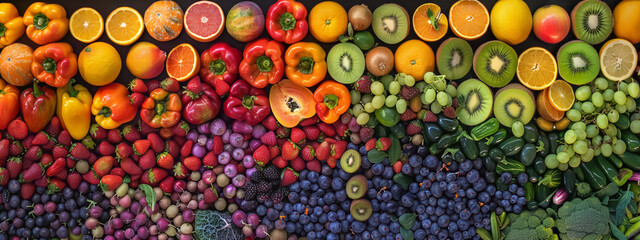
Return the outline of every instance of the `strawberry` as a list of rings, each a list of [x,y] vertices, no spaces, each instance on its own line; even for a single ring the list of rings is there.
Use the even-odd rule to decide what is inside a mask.
[[[173,169],[173,173],[175,177],[179,179],[183,179],[190,175],[189,169],[186,168],[181,162],[177,162],[174,166]]]
[[[53,116],[44,130],[48,135],[53,136],[57,136],[62,130],[62,125],[59,118],[57,116]]]
[[[170,176],[161,181],[159,185],[160,189],[162,189],[163,192],[169,194],[173,193],[173,185],[175,181],[175,178],[172,176]]]
[[[348,125],[343,123],[340,121],[336,121],[333,125],[334,128],[337,136],[342,138],[350,136],[349,135],[349,129]]]
[[[96,154],[93,153],[92,152],[87,160],[88,162],[92,164],[96,162],[98,158]]]
[[[278,147],[282,147],[283,146],[285,142],[290,141],[286,138],[277,138],[276,140],[276,144]]]
[[[117,175],[115,175],[109,174],[102,177],[98,186],[102,188],[103,191],[112,191],[119,187],[122,183],[123,182],[123,178]]]
[[[336,159],[342,158],[341,157],[346,150],[348,145],[347,141],[343,140],[339,140],[332,144],[331,145],[331,156]]]
[[[415,135],[421,133],[422,129],[422,125],[418,120],[414,120],[408,124],[405,133],[408,135]]]
[[[156,153],[160,153],[160,152],[164,151],[165,145],[165,143],[163,139],[156,133],[151,133],[147,135],[147,139],[150,141],[150,146],[152,150]]]
[[[32,146],[34,146],[31,144],[32,140],[35,136],[34,134],[28,134],[30,135],[26,135],[28,136],[24,138],[21,142],[22,146],[26,149],[28,149]]]
[[[199,94],[203,91],[202,87],[202,83],[200,77],[198,76],[194,76],[196,77],[191,78],[187,84],[184,88],[186,90],[194,94]]]
[[[47,177],[43,176],[42,177],[34,181],[33,184],[38,187],[45,188],[49,185],[49,181]]]
[[[10,152],[10,148],[11,144],[9,140],[7,139],[4,139],[0,140],[0,166],[4,166],[9,156]]]
[[[79,189],[78,188],[82,181],[82,179],[81,175],[77,172],[71,172],[73,173],[69,173],[66,179],[67,185],[73,190]]]
[[[158,88],[161,88],[161,82],[157,80],[153,79],[146,82],[147,89],[148,89],[147,93],[151,93],[154,90]]]
[[[210,204],[216,202],[218,198],[218,194],[216,189],[212,188],[206,188],[203,194],[203,201],[204,199],[205,203]]]
[[[172,157],[177,158],[180,156],[180,147],[177,142],[171,139],[167,140],[165,150],[165,151],[172,156]]]
[[[26,162],[32,163],[41,158],[42,156],[42,149],[38,146],[31,146],[24,155],[23,157],[23,161]]]
[[[224,150],[224,144],[222,140],[221,136],[213,136],[213,145],[212,152],[217,155],[221,154]]]
[[[20,119],[14,119],[8,124],[7,129],[7,133],[12,137],[15,139],[20,140],[24,139],[27,136],[28,132],[27,124]]]
[[[156,158],[155,154],[151,151],[147,151],[144,155],[142,155],[138,161],[139,166],[143,169],[146,170],[150,169],[156,165]]]
[[[291,141],[286,141],[288,142],[285,142],[282,148],[281,155],[284,160],[288,161],[293,159],[298,156],[299,152],[299,150],[297,146]]]
[[[70,147],[72,143],[71,137],[68,131],[67,130],[63,130],[58,136],[57,138],[57,142],[62,145],[66,147]]]
[[[148,89],[143,80],[138,78],[135,78],[130,82],[128,86],[131,91],[137,93],[146,93]]]
[[[377,140],[376,138],[372,138],[367,141],[366,140],[365,147],[366,151],[369,151],[376,148],[376,144]]]
[[[65,147],[61,145],[57,145],[53,147],[52,154],[51,154],[54,159],[56,159],[60,157],[66,157],[68,153],[68,149]]]
[[[376,149],[378,149],[380,151],[387,151],[389,148],[391,144],[391,139],[387,137],[380,137],[376,143]]]
[[[87,159],[89,158],[91,154],[85,145],[78,143],[76,143],[72,145],[70,149],[70,156],[76,160]]]
[[[182,146],[180,152],[180,153],[182,157],[190,156],[194,143],[192,140],[187,140]],[[214,146],[215,144],[215,138],[214,140]],[[222,139],[219,140],[222,141]],[[220,143],[222,143],[221,141]]]
[[[304,131],[308,140],[313,141],[317,140],[320,136],[321,132],[320,129],[315,126],[305,126],[304,128],[303,126],[303,131]]]
[[[32,183],[23,183],[20,188],[20,191],[22,199],[31,199],[31,198],[34,194],[36,189],[36,185]]]
[[[93,171],[88,171],[88,172],[82,175],[82,178],[87,182],[90,184],[94,185],[98,185],[100,182],[100,176],[99,176]]]
[[[261,142],[264,144],[269,145],[267,146],[272,146],[276,145],[276,136],[274,132],[272,131],[268,131],[270,132],[267,132],[260,137]]]
[[[291,168],[296,171],[302,171],[305,167],[306,164],[304,160],[301,159],[303,158],[297,157],[296,158],[290,161]]]
[[[293,183],[298,179],[299,174],[291,168],[288,167],[284,169],[283,170],[281,174],[281,179],[280,186],[288,186]]]
[[[100,140],[107,138],[107,135],[108,131],[96,123],[95,123],[91,125],[89,132],[91,137],[95,139]]]
[[[337,159],[333,157],[329,157],[326,161],[327,165],[332,168],[335,168],[337,164]]]
[[[270,160],[271,159],[269,150],[267,146],[265,145],[261,145],[253,152],[253,156],[255,163],[261,166],[265,166]]]
[[[138,155],[142,155],[146,153],[150,147],[151,143],[151,141],[147,139],[142,139],[135,141],[133,144],[133,149],[135,154]]]
[[[140,133],[144,136],[145,136],[151,133],[156,132],[157,132],[158,129],[151,127],[143,121],[141,119],[138,124],[139,126]]]
[[[308,161],[313,160],[315,157],[316,156],[314,148],[310,145],[306,145],[302,150],[302,154],[301,152],[302,158],[303,160]]]
[[[273,115],[269,115],[269,116],[265,118],[262,122],[262,125],[271,131],[274,131],[278,126],[277,120],[276,119]],[[25,126],[26,128],[26,125]]]
[[[45,167],[47,167],[52,164],[54,159],[51,154],[47,153],[44,153],[40,159],[40,164],[44,166]],[[65,158],[63,157],[63,159],[67,159]],[[66,163],[66,160],[65,161]]]
[[[325,135],[329,137],[334,137],[336,134],[335,129],[330,125],[326,123],[322,122],[321,122],[317,124],[317,126],[320,130]]]
[[[202,164],[206,167],[212,168],[210,167],[215,167],[219,164],[217,158],[217,157],[214,153],[210,151],[204,156],[202,160]]]
[[[288,137],[290,133],[290,129],[282,126],[278,126],[280,127],[276,128],[275,132],[278,138],[286,138]]]
[[[410,109],[407,109],[404,113],[400,115],[400,120],[403,121],[408,121],[412,120],[416,118],[417,114]]]
[[[298,144],[304,143],[306,140],[306,136],[304,131],[299,128],[295,127],[297,128],[292,128],[291,131],[290,139],[293,143]]]
[[[143,169],[139,167],[139,165],[134,161],[130,158],[125,158],[120,160],[120,167],[124,169],[126,173],[127,173],[133,176],[140,175],[143,173]]]
[[[419,114],[419,119],[420,119],[425,122],[429,122],[434,123],[438,121],[438,118],[433,112],[426,110],[425,111],[421,111]]]
[[[107,156],[113,155],[115,152],[115,147],[110,143],[106,141],[102,141],[98,147],[98,152],[100,155]]]
[[[39,164],[31,164],[22,174],[22,179],[26,182],[32,182],[38,179],[43,176],[43,171],[44,173],[43,167]]]
[[[178,81],[174,78],[165,78],[160,84],[162,88],[169,92],[176,92],[180,91],[180,86]]]
[[[120,143],[116,146],[115,153],[117,158],[122,159],[126,158],[132,155],[133,153],[133,149],[130,145],[123,142],[121,143]]]
[[[287,161],[282,158],[281,156],[278,156],[271,161],[271,162],[275,167],[280,168],[285,168],[287,165]]]
[[[8,183],[10,179],[10,174],[8,169],[1,167],[0,168],[0,186],[4,186],[8,185]]]
[[[138,107],[142,106],[146,98],[142,93],[138,93],[134,92],[129,95],[129,97],[131,104],[137,108]]]
[[[448,118],[452,119],[456,119],[457,116],[455,108],[452,106],[446,106],[442,111],[444,115]]]
[[[68,171],[62,171],[60,172],[54,176],[55,178],[60,179],[66,179],[68,174]],[[43,177],[44,179],[44,176]]]
[[[304,127],[314,125],[319,122],[319,118],[315,115],[310,118],[305,119],[301,121],[299,125],[302,127]]]
[[[32,140],[31,143],[33,145],[41,146],[47,144],[48,141],[49,143],[49,138],[50,138],[46,132],[42,131],[39,131]]]
[[[56,175],[61,172],[66,170],[66,159],[64,158],[57,158],[46,170],[46,172],[45,172],[48,177],[52,177]]]
[[[416,96],[420,93],[420,91],[419,89],[415,87],[411,87],[407,85],[403,85],[405,86],[402,86],[401,91],[399,95],[404,99],[407,100],[407,101]]]
[[[183,165],[188,169],[192,171],[198,171],[201,165],[202,165],[202,161],[198,158],[193,156],[190,156],[183,159]]]
[[[168,176],[166,170],[158,168],[152,168],[145,172],[141,180],[142,183],[151,185],[152,186],[156,186],[163,180]]]
[[[187,134],[190,130],[190,127],[188,123],[182,120],[181,121],[172,127],[171,126],[171,131],[174,135],[183,137],[187,135]]]
[[[306,162],[306,169],[310,171],[312,171],[320,173],[322,168],[321,165],[320,161],[316,160],[314,160]]]
[[[113,144],[117,144],[121,142],[122,142],[123,138],[121,134],[120,133],[119,129],[115,128],[117,129],[112,129],[108,131],[107,140],[108,141]]]
[[[77,162],[69,157],[66,157],[65,159],[67,168],[70,169],[74,168],[77,164],[79,162],[81,161],[79,161]],[[84,160],[80,160],[87,163],[88,162]],[[87,168],[88,166],[88,164],[87,164]]]
[[[123,128],[122,132],[121,132],[124,138],[125,139],[130,142],[135,142],[135,141],[140,139],[141,137],[141,135],[138,129],[131,124],[129,124]]]
[[[113,157],[109,156],[104,156],[100,158],[93,164],[93,170],[100,176],[104,176],[108,174],[114,166],[115,160]]]
[[[272,159],[280,155],[280,148],[277,146],[271,146],[269,147],[270,159]]]
[[[316,158],[317,156],[318,160],[323,161],[327,159],[330,155],[331,154],[330,151],[331,151],[330,144],[326,141],[324,142],[322,142],[315,150]]]
[[[123,177],[123,179],[126,175],[126,172],[121,168],[120,167],[116,167],[116,168],[111,169],[111,171],[109,171],[109,174],[117,175]]]
[[[156,163],[159,167],[167,169],[171,169],[172,168],[174,164],[174,160],[173,156],[166,152],[162,152],[156,156]]]
[[[401,161],[396,161],[392,166],[393,169],[395,173],[400,173],[402,169],[402,165],[403,165]]]
[[[9,158],[6,164],[6,168],[8,169],[9,173],[11,179],[14,179],[18,177],[22,169],[22,161],[20,158],[16,157],[11,157],[13,158]]]

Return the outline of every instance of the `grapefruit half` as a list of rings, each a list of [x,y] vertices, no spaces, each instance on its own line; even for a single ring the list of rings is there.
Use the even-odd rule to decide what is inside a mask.
[[[199,42],[209,42],[214,40],[220,36],[224,27],[225,17],[223,11],[219,5],[210,1],[199,1],[192,4],[186,11],[184,15],[184,23],[186,31],[190,37]]]

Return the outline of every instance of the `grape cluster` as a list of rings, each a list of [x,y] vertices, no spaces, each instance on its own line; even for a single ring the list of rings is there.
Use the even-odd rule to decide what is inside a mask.
[[[454,82],[447,82],[444,75],[436,75],[432,72],[427,72],[424,76],[424,83],[417,84],[417,86],[423,93],[421,96],[422,103],[426,105],[430,105],[430,109],[433,113],[438,114],[445,108],[452,105],[454,103],[453,99],[457,96],[457,88]]]
[[[629,127],[631,131],[640,133],[640,121],[636,120],[633,124],[629,124],[628,113],[636,112],[636,100],[640,95],[640,86],[637,82],[630,80],[616,82],[601,78],[597,78],[592,84],[579,87],[575,91],[576,101],[570,110],[566,111],[566,116],[572,123],[570,127],[564,134],[563,140],[565,144],[558,147],[557,154],[549,154],[545,159],[546,168],[564,170],[570,167],[575,168],[579,166],[581,162],[589,162],[596,156],[601,155],[607,157],[613,154],[623,154],[627,147],[620,137],[620,129]],[[625,118],[626,125],[621,122],[620,118]]]
[[[356,89],[351,91],[352,114],[356,117],[357,123],[364,126],[372,116],[375,111],[384,107],[395,109],[398,114],[404,114],[408,107],[410,99],[419,94],[419,90],[415,87],[416,81],[412,76],[400,73],[395,76],[389,75],[382,76],[379,80],[371,81],[368,76],[363,76],[356,85]]]

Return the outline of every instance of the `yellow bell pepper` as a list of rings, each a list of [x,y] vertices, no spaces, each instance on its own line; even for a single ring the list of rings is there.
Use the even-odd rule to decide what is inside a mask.
[[[69,20],[66,16],[66,10],[61,5],[55,4],[48,4],[41,2],[36,2],[29,6],[24,15],[23,19],[23,23],[27,26],[26,31],[27,36],[34,42],[40,45],[44,45],[48,43],[55,42],[63,38],[69,30]]]
[[[57,105],[57,115],[64,128],[67,129],[72,138],[79,140],[83,139],[88,133],[91,123],[91,112],[92,96],[86,87],[79,84],[72,85],[76,81],[72,78],[66,86],[57,88],[57,97],[58,101]]]
[[[8,45],[9,45],[17,40],[24,34],[26,27],[23,23],[23,18],[19,14],[17,8],[13,4],[9,3],[0,3],[0,49]]]

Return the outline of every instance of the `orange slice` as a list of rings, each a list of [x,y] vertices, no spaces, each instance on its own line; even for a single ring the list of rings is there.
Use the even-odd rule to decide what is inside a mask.
[[[536,105],[538,114],[544,119],[551,122],[556,122],[562,119],[564,115],[564,111],[560,111],[555,108],[551,103],[549,99],[549,88],[546,88],[538,94],[537,99]]]
[[[551,104],[554,108],[560,111],[565,111],[570,110],[575,100],[574,90],[570,84],[563,80],[555,80],[549,88],[549,95],[548,97]]]
[[[198,53],[193,46],[187,43],[182,43],[171,50],[167,57],[166,66],[166,70],[169,77],[174,78],[179,81],[185,81],[196,75],[199,72],[200,64],[199,54]]]
[[[225,20],[224,13],[219,5],[210,1],[198,1],[200,2],[193,3],[186,11],[184,15],[184,23],[185,29],[189,36],[195,40],[201,42],[209,42],[214,40],[221,35]]]
[[[85,7],[77,10],[71,15],[69,24],[69,28],[71,33],[74,38],[81,42],[90,43],[98,39],[102,34],[104,30],[104,21],[101,15],[95,10],[91,8]]]
[[[116,44],[125,46],[133,43],[139,39],[143,32],[144,28],[143,18],[135,9],[128,7],[119,7],[110,13],[106,21],[106,32],[109,38]]]
[[[433,3],[425,3],[418,7],[415,11],[413,15],[413,27],[414,31],[418,37],[425,41],[430,42],[438,41],[447,33],[448,27],[448,22],[446,16],[441,12],[441,8],[437,5]],[[438,29],[437,30],[431,21],[428,12],[430,10],[437,22]]]
[[[474,40],[479,38],[487,32],[490,20],[489,13],[484,5],[480,1],[474,0],[460,0],[450,7],[449,18],[450,26],[455,35],[466,40]]]
[[[546,49],[539,47],[533,47],[524,51],[518,58],[517,75],[521,83],[530,89],[535,90],[541,90],[550,86],[555,81],[558,72],[556,60],[552,54]]]
[[[625,39],[618,38],[607,41],[601,48],[599,53],[601,70],[604,76],[611,80],[618,81],[628,79],[632,75],[636,68],[638,60],[638,56],[633,44]]]

